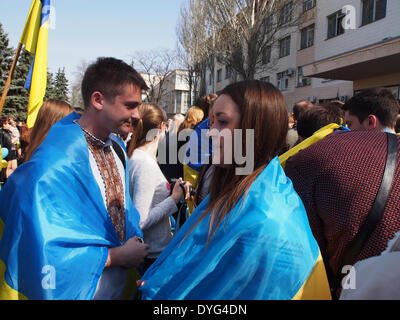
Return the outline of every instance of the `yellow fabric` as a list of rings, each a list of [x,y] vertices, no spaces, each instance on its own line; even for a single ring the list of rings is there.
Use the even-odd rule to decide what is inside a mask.
[[[137,290],[137,288],[136,281],[141,279],[141,277],[139,273],[135,268],[131,268],[128,273],[128,278],[122,297],[123,300],[132,300],[133,296],[133,295]]]
[[[196,187],[198,177],[199,173],[197,170],[193,169],[187,165],[185,163],[183,166],[184,177],[184,181],[189,182],[191,183],[193,187]],[[190,216],[194,209],[194,203],[192,200],[188,200],[186,201],[188,205],[189,214]]]
[[[28,107],[27,124],[29,128],[33,127],[37,117],[38,112],[43,103],[43,99],[45,95],[47,82],[47,51],[48,41],[49,19],[40,28],[35,56],[29,99]]]
[[[333,132],[336,128],[337,130],[341,126],[335,123],[331,123],[322,128],[317,131],[310,137],[306,139],[289,150],[280,156],[279,159],[282,167],[285,168],[286,162],[288,159],[296,154],[301,150],[305,149],[314,143],[317,142]]]
[[[25,49],[34,55],[36,49],[39,33],[40,24],[41,20],[41,16],[42,4],[40,0],[33,0],[30,9],[20,41],[20,43],[25,45]]]
[[[332,300],[330,289],[326,272],[321,253],[319,253],[319,256],[315,265],[307,280],[306,281],[297,293],[292,300]]]
[[[9,286],[6,282],[5,279],[5,275],[6,267],[3,261],[1,259],[0,261],[0,300],[27,300],[27,298],[23,295]],[[0,221],[0,242],[2,237],[2,236],[4,228],[4,223],[1,218]]]
[[[12,288],[6,283],[5,278],[5,272],[6,268],[4,263],[0,259],[0,300],[29,300],[25,296]]]

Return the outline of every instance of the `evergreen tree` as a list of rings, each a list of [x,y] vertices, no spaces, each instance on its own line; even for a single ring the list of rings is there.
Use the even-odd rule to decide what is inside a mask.
[[[13,48],[9,47],[9,42],[8,35],[4,32],[2,24],[0,22],[0,95],[3,92],[12,63],[14,51]],[[6,115],[4,112],[4,107],[2,113],[2,115]]]
[[[63,69],[59,68],[58,71],[55,76],[54,85],[55,98],[64,101],[69,102],[68,95],[68,81],[65,75],[65,66]]]
[[[44,99],[44,100],[57,99],[57,95],[56,92],[54,85],[54,76],[51,72],[47,72],[47,80],[46,93]]]
[[[33,58],[33,55],[24,49],[23,49],[18,60],[18,63],[14,73],[9,92],[6,101],[4,108],[5,113],[12,115],[12,113],[14,118],[22,121],[26,121],[29,98],[29,92],[24,86],[29,73]]]

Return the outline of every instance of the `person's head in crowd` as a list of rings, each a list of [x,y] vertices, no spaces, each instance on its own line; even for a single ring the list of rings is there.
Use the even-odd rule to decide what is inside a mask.
[[[400,114],[398,114],[395,127],[395,131],[396,133],[400,133]]]
[[[288,124],[289,128],[292,128],[294,124],[295,123],[294,118],[292,113],[288,112]]]
[[[174,115],[171,122],[169,126],[169,130],[168,131],[172,134],[177,132],[180,126],[185,119],[185,116],[182,114],[179,113]]]
[[[389,90],[382,88],[375,89],[367,89],[357,94],[347,101],[343,106],[343,110],[345,110],[345,124],[352,130],[373,130],[384,131],[389,130],[394,132],[395,125],[397,116],[399,112],[399,104],[393,95]]]
[[[73,108],[68,103],[64,101],[54,100],[48,100],[44,102],[39,111],[34,125],[31,131],[30,137],[30,141],[26,149],[25,154],[24,161],[28,161],[31,157],[33,153],[39,145],[43,142],[47,135],[51,127],[57,122],[66,116],[73,112]]]
[[[213,111],[214,121],[209,130],[213,141],[213,153],[217,151],[214,140],[220,140],[217,145],[220,149],[219,153],[220,157],[219,162],[215,166],[210,186],[210,198],[208,206],[202,219],[211,211],[212,219],[216,224],[215,231],[229,210],[235,206],[239,199],[250,187],[258,175],[268,164],[285,147],[288,128],[288,120],[287,107],[281,92],[271,84],[256,80],[247,80],[228,85],[220,93],[213,105]],[[228,130],[232,136],[233,145],[231,149],[240,148],[233,139],[234,129],[241,129],[242,135],[241,150],[248,150],[246,144],[246,129],[254,130],[254,142],[252,146],[253,154],[246,154],[253,158],[253,169],[249,175],[236,175],[236,168],[245,166],[246,164],[237,164],[233,158],[233,164],[225,163],[224,158],[224,146],[225,140],[223,135],[216,137],[212,136],[217,132]]]
[[[162,138],[165,133],[167,121],[167,117],[164,111],[159,107],[155,104],[149,103],[142,103],[138,108],[139,119],[134,127],[133,133],[130,144],[128,148],[128,155],[130,158],[135,149],[155,141],[158,142]]]
[[[16,127],[16,122],[15,122],[13,117],[9,117],[8,119],[8,123],[13,127]]]
[[[123,135],[131,130],[132,122],[132,118],[138,118],[138,113],[137,108],[142,102],[141,93],[148,88],[142,76],[134,69],[126,63],[114,58],[108,57],[106,58],[98,58],[97,61],[89,66],[86,71],[83,78],[81,87],[83,100],[85,108],[84,112],[79,122],[98,138],[106,140],[111,132],[117,133]]]
[[[331,123],[341,124],[342,120],[339,113],[336,112],[335,109],[326,108],[326,107],[317,105],[303,112],[300,116],[297,122],[297,130],[299,137],[300,141],[301,141],[313,135],[314,132],[327,125]]]
[[[179,132],[185,129],[191,129],[195,126],[200,122],[201,122],[204,116],[204,113],[202,109],[198,107],[194,106],[192,106],[187,112],[185,116],[184,120],[180,125],[178,131]]]
[[[200,98],[198,105],[198,107],[202,109],[203,111],[204,117],[202,120],[207,117],[209,116],[210,109],[214,101],[217,99],[218,95],[216,94],[210,94]]]
[[[0,118],[0,123],[2,128],[5,129],[9,128],[9,121],[8,117],[4,117],[4,116]]]
[[[334,100],[327,103],[320,105],[325,108],[330,112],[337,115],[338,116],[343,119],[343,123],[342,124],[344,125],[345,112],[343,109],[344,102],[343,102],[339,100]]]
[[[307,100],[301,100],[297,102],[296,102],[293,107],[293,112],[294,124],[296,125],[300,115],[302,112],[312,107],[313,107],[313,103]]]

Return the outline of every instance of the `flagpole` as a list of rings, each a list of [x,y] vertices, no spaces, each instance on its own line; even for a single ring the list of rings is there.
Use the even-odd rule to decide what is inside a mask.
[[[23,44],[19,43],[17,48],[13,62],[11,67],[9,73],[1,98],[0,103],[0,114],[2,110],[6,99],[9,88],[10,87],[14,71],[15,71],[16,65],[19,58],[22,47],[22,45]]]

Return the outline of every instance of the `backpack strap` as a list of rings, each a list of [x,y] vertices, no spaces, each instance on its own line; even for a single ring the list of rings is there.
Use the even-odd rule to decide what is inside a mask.
[[[119,143],[112,139],[111,138],[113,148],[116,153],[121,161],[123,165],[125,170],[126,170],[126,162],[125,153],[121,146],[120,147]]]

